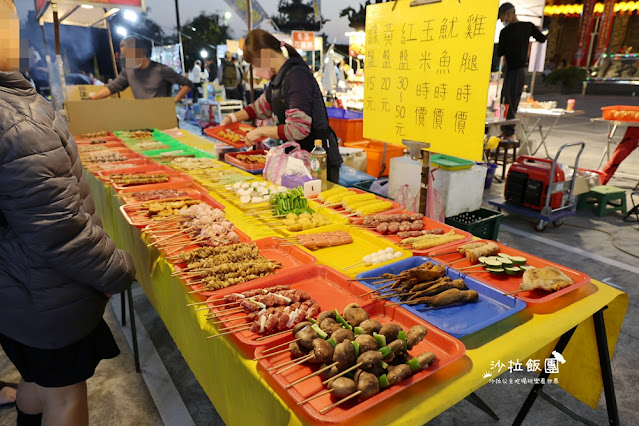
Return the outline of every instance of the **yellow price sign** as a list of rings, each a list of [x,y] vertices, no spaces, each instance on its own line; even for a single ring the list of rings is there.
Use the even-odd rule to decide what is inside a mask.
[[[425,142],[431,145],[427,150],[473,160],[482,160],[483,141],[495,26],[499,0],[443,0],[437,3],[411,7],[409,0],[400,0],[393,11],[394,2],[368,5],[366,17],[366,75],[364,103],[364,134],[367,138],[401,144],[403,140]]]

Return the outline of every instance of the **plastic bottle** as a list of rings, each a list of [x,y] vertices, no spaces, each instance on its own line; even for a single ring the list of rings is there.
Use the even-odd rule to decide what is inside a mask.
[[[318,139],[314,141],[315,148],[311,152],[311,158],[310,162],[311,170],[311,175],[316,179],[322,180],[321,181],[322,192],[327,190],[327,154],[325,150],[322,145],[322,141]]]

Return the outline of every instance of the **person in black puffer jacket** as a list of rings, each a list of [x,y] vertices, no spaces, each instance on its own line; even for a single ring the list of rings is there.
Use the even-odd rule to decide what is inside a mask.
[[[0,16],[9,16],[9,40],[0,39],[0,343],[7,355],[22,375],[17,394],[18,424],[38,424],[43,417],[45,424],[88,424],[86,380],[92,376],[99,361],[117,356],[119,351],[110,330],[102,318],[109,295],[125,291],[131,284],[135,273],[131,256],[117,249],[101,227],[84,177],[76,144],[70,135],[65,122],[16,70],[17,61],[6,48],[18,40],[18,20],[13,4],[8,0],[0,0]]]

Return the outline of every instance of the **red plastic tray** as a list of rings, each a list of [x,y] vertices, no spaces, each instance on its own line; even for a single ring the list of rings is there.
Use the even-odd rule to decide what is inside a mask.
[[[285,284],[290,285],[292,289],[298,289],[307,292],[314,300],[318,302],[323,310],[336,308],[342,311],[348,303],[357,303],[361,304],[368,303],[357,296],[370,290],[358,282],[350,281],[348,277],[327,266],[310,265],[284,272],[257,280],[220,291],[208,299],[212,302],[208,304],[212,313],[230,308],[226,306],[216,306],[224,304],[220,299],[229,294],[257,288],[262,288]],[[262,340],[255,340],[263,336],[247,330],[228,335],[231,340],[250,358],[257,346],[269,345],[290,338],[288,334],[275,336]],[[223,317],[223,321],[215,326],[219,329],[239,324],[251,324],[245,319],[234,319],[244,317],[246,313],[240,313]]]
[[[77,143],[78,148],[78,152],[86,153],[87,152],[97,152],[99,147],[105,150],[113,148],[127,148],[127,146],[122,142],[118,140],[111,141],[107,141],[106,143],[97,144],[85,143]],[[96,147],[94,151],[80,151],[82,147]]]
[[[259,164],[255,164],[249,163],[242,161],[237,158],[238,155],[266,155],[267,150],[254,150],[256,151],[237,152],[225,154],[224,161],[243,170],[250,172],[260,172],[264,170],[265,164],[263,163]]]
[[[89,141],[92,139],[106,139],[107,141],[111,139],[115,139],[120,140],[115,134],[111,132],[107,132],[107,135],[105,136],[93,138],[82,138],[80,137],[85,135],[83,134],[75,135],[73,136],[77,144],[80,141]],[[88,132],[91,133],[95,133],[93,132]]]
[[[603,119],[607,120],[618,121],[635,122],[639,122],[639,106],[617,105],[615,106],[602,107],[602,111]]]
[[[317,262],[316,258],[298,247],[292,246],[282,246],[278,240],[272,237],[255,240],[261,254],[268,259],[275,260],[281,262],[283,267],[279,269],[272,275],[230,287],[234,292],[243,290],[245,286],[254,284],[261,287],[263,282],[269,282],[273,277],[303,266],[313,264]],[[226,289],[211,291],[203,291],[198,294],[207,297],[218,294]],[[203,290],[202,286],[198,284],[191,287],[194,290]],[[177,270],[181,269],[179,265],[175,269]]]
[[[149,219],[147,215],[136,212],[135,208],[146,202],[135,202],[122,205],[120,208],[121,213],[129,224],[141,228],[147,226]],[[201,192],[192,188],[192,192],[188,197],[199,200],[214,208],[224,210],[224,205],[220,203],[209,195],[207,192]],[[144,185],[145,189],[146,190],[154,185]],[[139,189],[143,186],[137,186],[133,188]],[[162,202],[162,200],[157,200],[158,202]]]
[[[526,265],[537,267],[553,266],[559,269],[573,280],[574,284],[555,292],[549,292],[542,290],[535,290],[514,294],[515,297],[528,303],[535,304],[544,303],[561,296],[583,286],[591,281],[590,277],[585,274],[566,267],[518,250],[504,245],[498,242],[487,240],[476,240],[472,242],[495,242],[500,248],[500,252],[510,255],[523,257],[527,260]],[[514,276],[503,274],[496,275],[488,272],[470,273],[464,271],[460,271],[461,274],[467,275],[498,289],[508,293],[517,291],[522,281],[522,275]],[[431,249],[429,256],[430,257],[443,263],[448,263],[462,258],[461,254],[457,253],[442,255],[436,255],[446,251],[452,251],[463,242],[447,248],[451,250]],[[462,261],[449,266],[454,269],[459,269],[472,264],[466,259]],[[479,265],[477,269],[481,268]]]
[[[456,247],[461,243],[468,242],[473,238],[472,234],[449,225],[432,220],[425,217],[423,218],[424,226],[423,230],[431,230],[441,228],[446,233],[452,230],[456,233],[465,237],[464,239],[445,244],[431,248],[425,249],[411,249],[412,253],[417,256],[424,256],[434,251],[434,250],[443,251],[442,249],[453,246]],[[383,237],[398,245],[402,239],[395,234],[381,234],[372,229],[368,229],[370,232]],[[414,213],[403,209],[402,211],[388,212],[384,212],[379,214],[412,214]]]
[[[126,157],[127,157],[127,161],[135,159],[143,158],[141,155],[130,149],[125,147],[107,147],[106,150],[116,152]],[[109,162],[95,163],[90,161],[89,158],[93,152],[87,152],[85,153],[79,153],[81,157],[83,164],[89,165],[100,164],[112,163],[114,162]],[[99,152],[98,150],[94,152]]]
[[[146,190],[157,190],[174,189],[188,193],[183,196],[191,196],[200,193],[210,196],[209,192],[199,184],[193,181],[190,181],[179,184],[174,184],[168,185],[168,183],[163,183],[148,185]],[[142,201],[131,194],[139,192],[139,188],[134,186],[135,187],[128,187],[118,191],[119,195],[124,203],[134,203]],[[221,207],[216,207],[222,210],[226,207],[220,203]],[[155,201],[162,201],[162,199],[152,200]],[[219,204],[215,198],[211,197],[214,200]]]
[[[379,196],[375,196],[378,200],[383,201],[388,201],[392,203],[392,207],[388,210],[376,214],[391,214],[398,213],[405,208],[400,204],[392,200],[384,198]],[[334,207],[326,207],[339,213],[343,215],[350,215],[345,209],[340,206],[336,206]],[[349,191],[358,194],[370,194],[370,192],[365,191],[355,188],[348,188]],[[320,203],[315,195],[315,197],[311,197],[312,200],[318,203]],[[356,219],[358,217],[353,217]]]
[[[385,307],[385,302],[378,302],[361,306],[368,312],[370,317],[378,320],[384,324],[391,322],[398,324],[406,331],[414,325],[420,324],[425,326],[428,330],[426,338],[410,351],[411,355],[416,356],[424,352],[430,351],[436,354],[436,361],[429,368],[419,371],[403,382],[384,390],[368,400],[361,402],[349,401],[321,415],[320,410],[339,400],[328,394],[297,407],[297,403],[325,389],[319,375],[304,381],[286,390],[287,385],[317,370],[317,366],[313,366],[305,363],[290,369],[282,374],[275,375],[267,371],[272,366],[291,360],[291,354],[284,353],[263,359],[258,361],[258,371],[284,400],[286,400],[290,407],[316,422],[331,423],[339,423],[346,422],[361,414],[370,408],[386,402],[397,393],[401,392],[413,384],[423,380],[462,357],[466,353],[463,343],[433,326],[405,311],[396,307]],[[261,346],[255,352],[256,357],[260,356],[267,347]],[[337,307],[330,305],[322,308],[329,309]]]
[[[219,135],[222,130],[230,130],[242,136],[246,136],[247,131],[242,129],[249,129],[249,131],[255,129],[255,127],[241,123],[237,122],[224,126],[218,126],[204,129],[204,131],[208,136],[227,144],[237,148],[243,148],[247,146],[243,140],[239,142],[234,142],[226,138]],[[265,138],[259,138],[258,142],[267,139]]]
[[[188,175],[178,172],[171,168],[165,166],[152,163],[144,166],[122,170],[117,170],[103,171],[98,173],[98,176],[105,181],[109,181],[109,177],[114,174],[118,174],[122,173],[127,174],[165,174],[169,176],[169,180],[161,183],[166,183],[174,185],[186,182],[190,182],[193,180]],[[143,191],[150,186],[156,184],[127,185],[125,186],[111,182],[108,182],[118,191],[133,187]],[[144,189],[139,189],[140,188],[146,188]]]
[[[128,160],[120,162],[104,163],[97,163],[88,165],[87,167],[91,172],[97,176],[99,172],[106,171],[112,171],[123,172],[126,170],[130,170],[133,168],[147,165],[152,164],[149,160],[142,158],[135,158],[137,159]],[[115,166],[122,165],[126,166],[123,168],[119,168],[105,169],[101,167],[103,165]],[[125,165],[132,165],[135,167],[128,167]]]

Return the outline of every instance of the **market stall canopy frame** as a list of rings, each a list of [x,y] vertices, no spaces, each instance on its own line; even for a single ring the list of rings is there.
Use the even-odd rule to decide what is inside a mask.
[[[87,27],[106,28],[106,18],[116,13],[122,8],[145,11],[145,0],[96,0],[88,1],[66,0],[35,0],[36,6],[36,16],[44,22],[53,23],[53,4],[57,5],[58,9],[58,14],[61,24]]]

